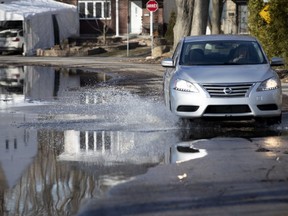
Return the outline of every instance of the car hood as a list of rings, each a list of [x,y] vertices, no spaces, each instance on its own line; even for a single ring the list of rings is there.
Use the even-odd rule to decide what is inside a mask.
[[[238,65],[204,66],[179,66],[176,74],[177,78],[183,79],[191,82],[204,83],[224,83],[255,82],[259,82],[269,78],[277,74],[271,69],[269,64],[262,64],[260,65]]]

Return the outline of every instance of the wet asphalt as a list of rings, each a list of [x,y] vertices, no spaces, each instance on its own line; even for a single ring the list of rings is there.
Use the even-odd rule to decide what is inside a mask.
[[[277,216],[288,215],[288,140],[287,131],[288,121],[286,113],[284,113],[284,124],[270,128],[261,128],[262,126],[252,126],[247,129],[247,125],[224,125],[216,122],[193,125],[181,131],[183,143],[196,149],[205,150],[206,153],[191,160],[175,163],[165,163],[149,168],[147,172],[139,174],[128,181],[117,185],[111,188],[106,195],[100,198],[90,199],[84,202],[76,215],[84,216],[97,215],[198,215],[258,215]],[[17,65],[34,65],[90,69],[106,73],[110,76],[119,78],[124,77],[122,85],[135,90],[135,85],[142,79],[141,85],[152,79],[161,80],[163,70],[159,64],[144,64],[136,59],[84,57],[66,57],[62,58],[54,57],[46,57],[0,56],[0,66]],[[155,91],[160,97],[161,91],[161,85],[157,82],[152,82],[151,86],[138,92],[145,94],[146,90]],[[220,130],[214,130],[209,137],[210,128],[217,128]]]

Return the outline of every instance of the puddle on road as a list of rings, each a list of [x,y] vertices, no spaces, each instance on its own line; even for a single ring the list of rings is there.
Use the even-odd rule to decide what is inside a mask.
[[[169,152],[169,148],[163,151],[170,143],[174,143],[174,120],[169,113],[164,111],[160,101],[153,99],[145,100],[120,88],[106,86],[105,82],[111,78],[103,74],[86,74],[64,70],[38,67],[25,67],[30,70],[18,69],[9,75],[10,72],[6,70],[1,72],[1,86],[0,118],[1,136],[0,160],[1,168],[0,179],[1,183],[0,190],[4,211],[11,215],[20,212],[24,215],[30,214],[35,215],[43,211],[52,215],[68,215],[75,214],[85,200],[103,196],[110,187],[147,172],[148,168],[165,162],[165,152]],[[15,83],[12,88],[11,79]]]
[[[49,128],[38,128],[31,125],[27,127],[19,126],[26,121],[31,122],[30,115],[14,113],[12,114],[0,113],[1,123],[1,145],[0,152],[1,176],[0,193],[6,214],[13,215],[20,212],[24,215],[38,215],[40,211],[54,215],[72,215],[76,213],[84,201],[104,196],[108,189],[115,185],[129,180],[138,175],[146,173],[149,168],[165,162],[165,149],[174,138],[171,132],[146,132],[112,131],[56,130]],[[13,125],[5,126],[4,122],[8,122],[13,120]]]
[[[112,77],[102,72],[85,71],[78,69],[59,68],[35,66],[24,66],[22,67],[8,67],[0,68],[0,106],[5,106],[21,104],[22,105],[26,102],[44,101],[49,102],[61,99],[66,92],[79,90],[88,87],[96,86],[100,83],[104,83]],[[86,98],[83,99],[85,103]]]
[[[196,139],[183,142],[181,135],[181,127],[176,130],[144,130],[135,130],[130,126],[122,130],[94,130],[72,129],[67,130],[53,129],[43,123],[39,129],[37,124],[33,124],[34,117],[27,114],[14,113],[10,114],[0,112],[1,142],[0,156],[1,172],[0,194],[3,200],[5,212],[13,215],[20,212],[24,215],[37,215],[40,211],[54,215],[73,215],[78,211],[82,203],[88,200],[103,197],[110,188],[120,183],[128,181],[139,175],[146,173],[149,168],[162,164],[177,163],[208,157],[210,148],[201,148],[201,141],[206,142],[206,147],[212,134],[206,133],[202,140],[198,140],[199,133],[190,129],[190,136]],[[79,128],[73,123],[69,123],[70,127]],[[281,136],[277,137],[275,142],[280,143]],[[4,124],[12,120],[14,124]],[[270,141],[267,137],[267,146]],[[203,134],[207,128],[203,128]]]
[[[257,128],[248,124],[227,124],[211,122],[205,122],[198,124],[181,125],[176,117],[167,111],[160,99],[151,97],[144,98],[122,89],[104,84],[112,77],[99,73],[87,73],[76,71],[38,67],[26,67],[27,71],[23,68],[13,72],[1,71],[1,76],[0,129],[0,196],[4,205],[4,211],[8,214],[36,215],[42,212],[53,215],[71,215],[76,213],[84,201],[94,198],[101,197],[114,185],[127,181],[138,175],[146,173],[149,168],[159,164],[184,162],[188,160],[209,157],[209,149],[201,148],[201,139],[208,139],[216,137],[242,137],[249,139],[254,137],[281,136],[280,130]],[[40,101],[40,106],[31,106],[24,108],[28,104],[37,105],[36,101]],[[197,144],[197,148],[192,145]]]

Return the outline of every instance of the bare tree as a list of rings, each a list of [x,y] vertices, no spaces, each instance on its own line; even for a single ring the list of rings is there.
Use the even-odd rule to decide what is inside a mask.
[[[187,36],[190,34],[192,25],[192,21],[194,5],[194,0],[188,0],[190,1],[184,0],[176,0],[177,12],[177,16],[175,25],[173,30],[174,32],[174,47],[176,46],[181,37],[186,36]],[[196,0],[198,1],[200,0]]]
[[[194,10],[192,22],[192,26],[190,35],[201,35],[206,34],[206,31],[209,13],[209,1],[211,0],[196,0],[194,4]]]
[[[177,16],[175,25],[173,30],[174,32],[174,48],[176,45],[180,38],[185,36],[192,35],[198,35],[205,34],[208,20],[209,10],[209,1],[211,0],[175,0],[176,2],[177,12]]]
[[[111,16],[110,11],[110,7],[107,5],[110,4],[110,1],[108,4],[108,1],[106,0],[104,3],[104,12],[103,16],[104,14],[103,29],[103,42],[105,46],[107,42],[107,35],[109,28],[108,22],[109,22],[107,18],[108,17],[110,17]]]
[[[214,34],[220,34],[221,32],[221,16],[223,8],[224,2],[227,0],[211,0],[212,2],[212,10],[210,19],[210,23],[211,33]]]

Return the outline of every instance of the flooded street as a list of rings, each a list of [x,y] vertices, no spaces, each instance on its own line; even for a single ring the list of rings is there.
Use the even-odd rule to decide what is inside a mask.
[[[200,215],[209,215],[213,212],[217,215],[229,215],[234,209],[238,214],[247,213],[260,212],[267,210],[265,215],[285,215],[288,209],[287,171],[288,153],[288,114],[283,113],[283,124],[269,127],[248,122],[224,122],[208,121],[182,122],[165,108],[162,99],[162,77],[156,75],[139,79],[126,77],[110,71],[104,73],[99,69],[90,69],[34,66],[0,67],[0,215],[182,215],[191,215],[191,210],[196,209]],[[276,206],[278,210],[271,211]]]
[[[145,99],[124,90],[102,85],[112,77],[99,73],[89,74],[82,71],[50,68],[46,67],[23,67],[6,70],[2,69],[2,74],[9,74],[13,71],[13,77],[6,81],[7,85],[1,85],[1,152],[1,195],[4,205],[2,209],[4,214],[11,215],[17,214],[22,215],[69,215],[77,213],[81,203],[85,200],[103,196],[111,186],[128,180],[135,176],[145,173],[149,167],[155,166],[160,163],[165,163],[165,153],[169,154],[169,145],[175,141],[173,136],[175,119],[168,113],[163,112],[164,107],[161,102],[154,99]]]

